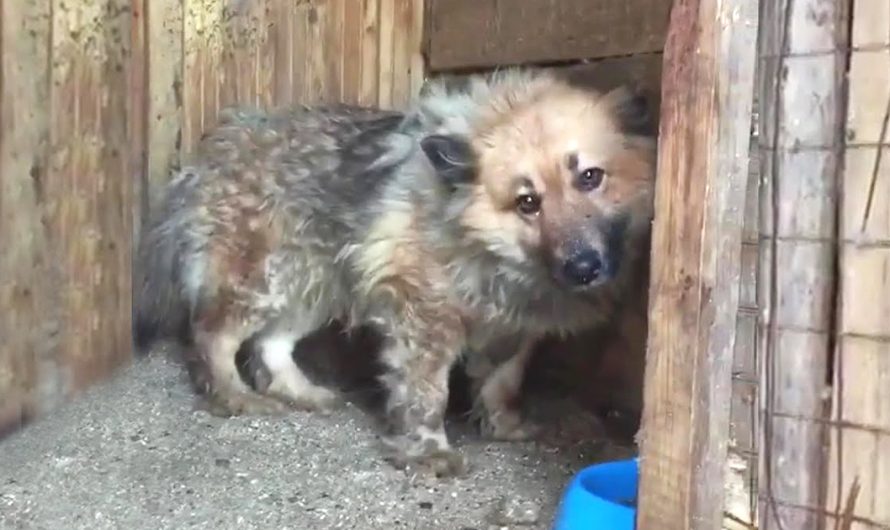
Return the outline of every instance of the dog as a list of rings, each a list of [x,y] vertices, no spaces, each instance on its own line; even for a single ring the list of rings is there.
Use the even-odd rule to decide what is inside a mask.
[[[388,392],[386,446],[388,460],[400,467],[413,465],[434,471],[439,477],[465,473],[467,461],[451,445],[443,425],[450,370],[460,358],[506,343],[513,355],[485,356],[486,362],[470,363],[477,390],[477,401],[491,433],[496,439],[524,439],[535,431],[522,421],[516,405],[521,381],[535,341],[546,334],[570,334],[605,320],[632,278],[629,265],[641,251],[653,215],[654,139],[628,132],[635,101],[626,89],[598,92],[576,87],[543,70],[509,69],[471,77],[461,86],[431,81],[409,110],[402,112],[343,106],[228,111],[200,143],[193,162],[173,175],[156,216],[140,239],[135,287],[135,339],[142,351],[162,336],[185,335],[192,381],[223,414],[280,413],[291,408],[328,410],[339,401],[334,392],[311,381],[292,360],[293,345],[303,337],[335,319],[352,327],[371,326],[385,338],[380,356],[388,371],[382,378]],[[253,336],[270,379],[261,391],[249,387],[238,374],[234,357],[241,344]]]

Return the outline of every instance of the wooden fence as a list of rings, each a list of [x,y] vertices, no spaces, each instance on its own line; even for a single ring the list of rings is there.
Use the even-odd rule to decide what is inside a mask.
[[[131,357],[131,248],[155,191],[215,118],[220,107],[235,103],[265,106],[302,102],[339,101],[399,108],[418,90],[424,74],[421,53],[423,0],[2,0],[0,39],[0,120],[3,126],[0,147],[0,239],[0,308],[0,432],[9,429],[100,379]]]

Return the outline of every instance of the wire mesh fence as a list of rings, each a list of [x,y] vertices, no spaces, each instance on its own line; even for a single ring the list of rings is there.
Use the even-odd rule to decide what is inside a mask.
[[[759,457],[759,527],[779,530],[829,528],[890,529],[890,205],[890,162],[883,153],[890,142],[890,3],[886,0],[783,0],[763,4],[761,16],[760,125],[756,151],[762,162],[758,291],[757,350],[754,357],[760,361],[759,446],[752,449]]]

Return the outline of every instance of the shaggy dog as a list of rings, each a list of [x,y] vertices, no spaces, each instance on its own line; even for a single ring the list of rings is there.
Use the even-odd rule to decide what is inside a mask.
[[[433,82],[406,114],[354,107],[292,108],[268,112],[232,111],[203,139],[193,162],[171,179],[161,209],[140,242],[136,290],[136,341],[144,348],[156,337],[183,330],[189,333],[192,381],[220,409],[229,414],[282,412],[287,407],[325,409],[336,403],[335,393],[309,380],[291,358],[296,341],[335,319],[349,326],[371,325],[386,339],[381,356],[387,368],[389,434],[385,437],[393,463],[426,465],[442,476],[462,472],[465,460],[451,447],[443,426],[449,370],[463,353],[471,356],[502,340],[514,341],[514,354],[498,363],[476,363],[478,403],[494,438],[520,440],[532,432],[521,420],[515,402],[533,343],[543,335],[572,333],[607,318],[632,278],[629,265],[644,248],[652,213],[654,141],[630,133],[623,120],[635,105],[627,92],[618,90],[603,94],[577,88],[541,71],[511,70],[472,78],[461,88]],[[271,379],[262,391],[251,389],[239,376],[234,359],[241,343],[254,336]]]

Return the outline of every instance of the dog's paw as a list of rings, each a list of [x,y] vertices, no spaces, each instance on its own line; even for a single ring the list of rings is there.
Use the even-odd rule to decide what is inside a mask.
[[[486,420],[481,422],[481,429],[483,436],[498,441],[525,441],[534,439],[538,437],[542,431],[542,426],[527,420],[523,420],[519,412],[510,410],[497,413],[489,416]]]
[[[460,452],[449,446],[445,446],[430,439],[424,440],[419,440],[403,436],[383,438],[384,450],[384,459],[396,468],[404,471],[409,475],[433,476],[437,478],[444,478],[461,477],[467,475],[469,470],[467,460]]]
[[[428,454],[421,455],[389,454],[386,459],[396,468],[402,470],[409,476],[417,475],[433,477],[441,479],[462,477],[467,475],[469,471],[468,462],[462,454],[453,449],[435,450]]]

